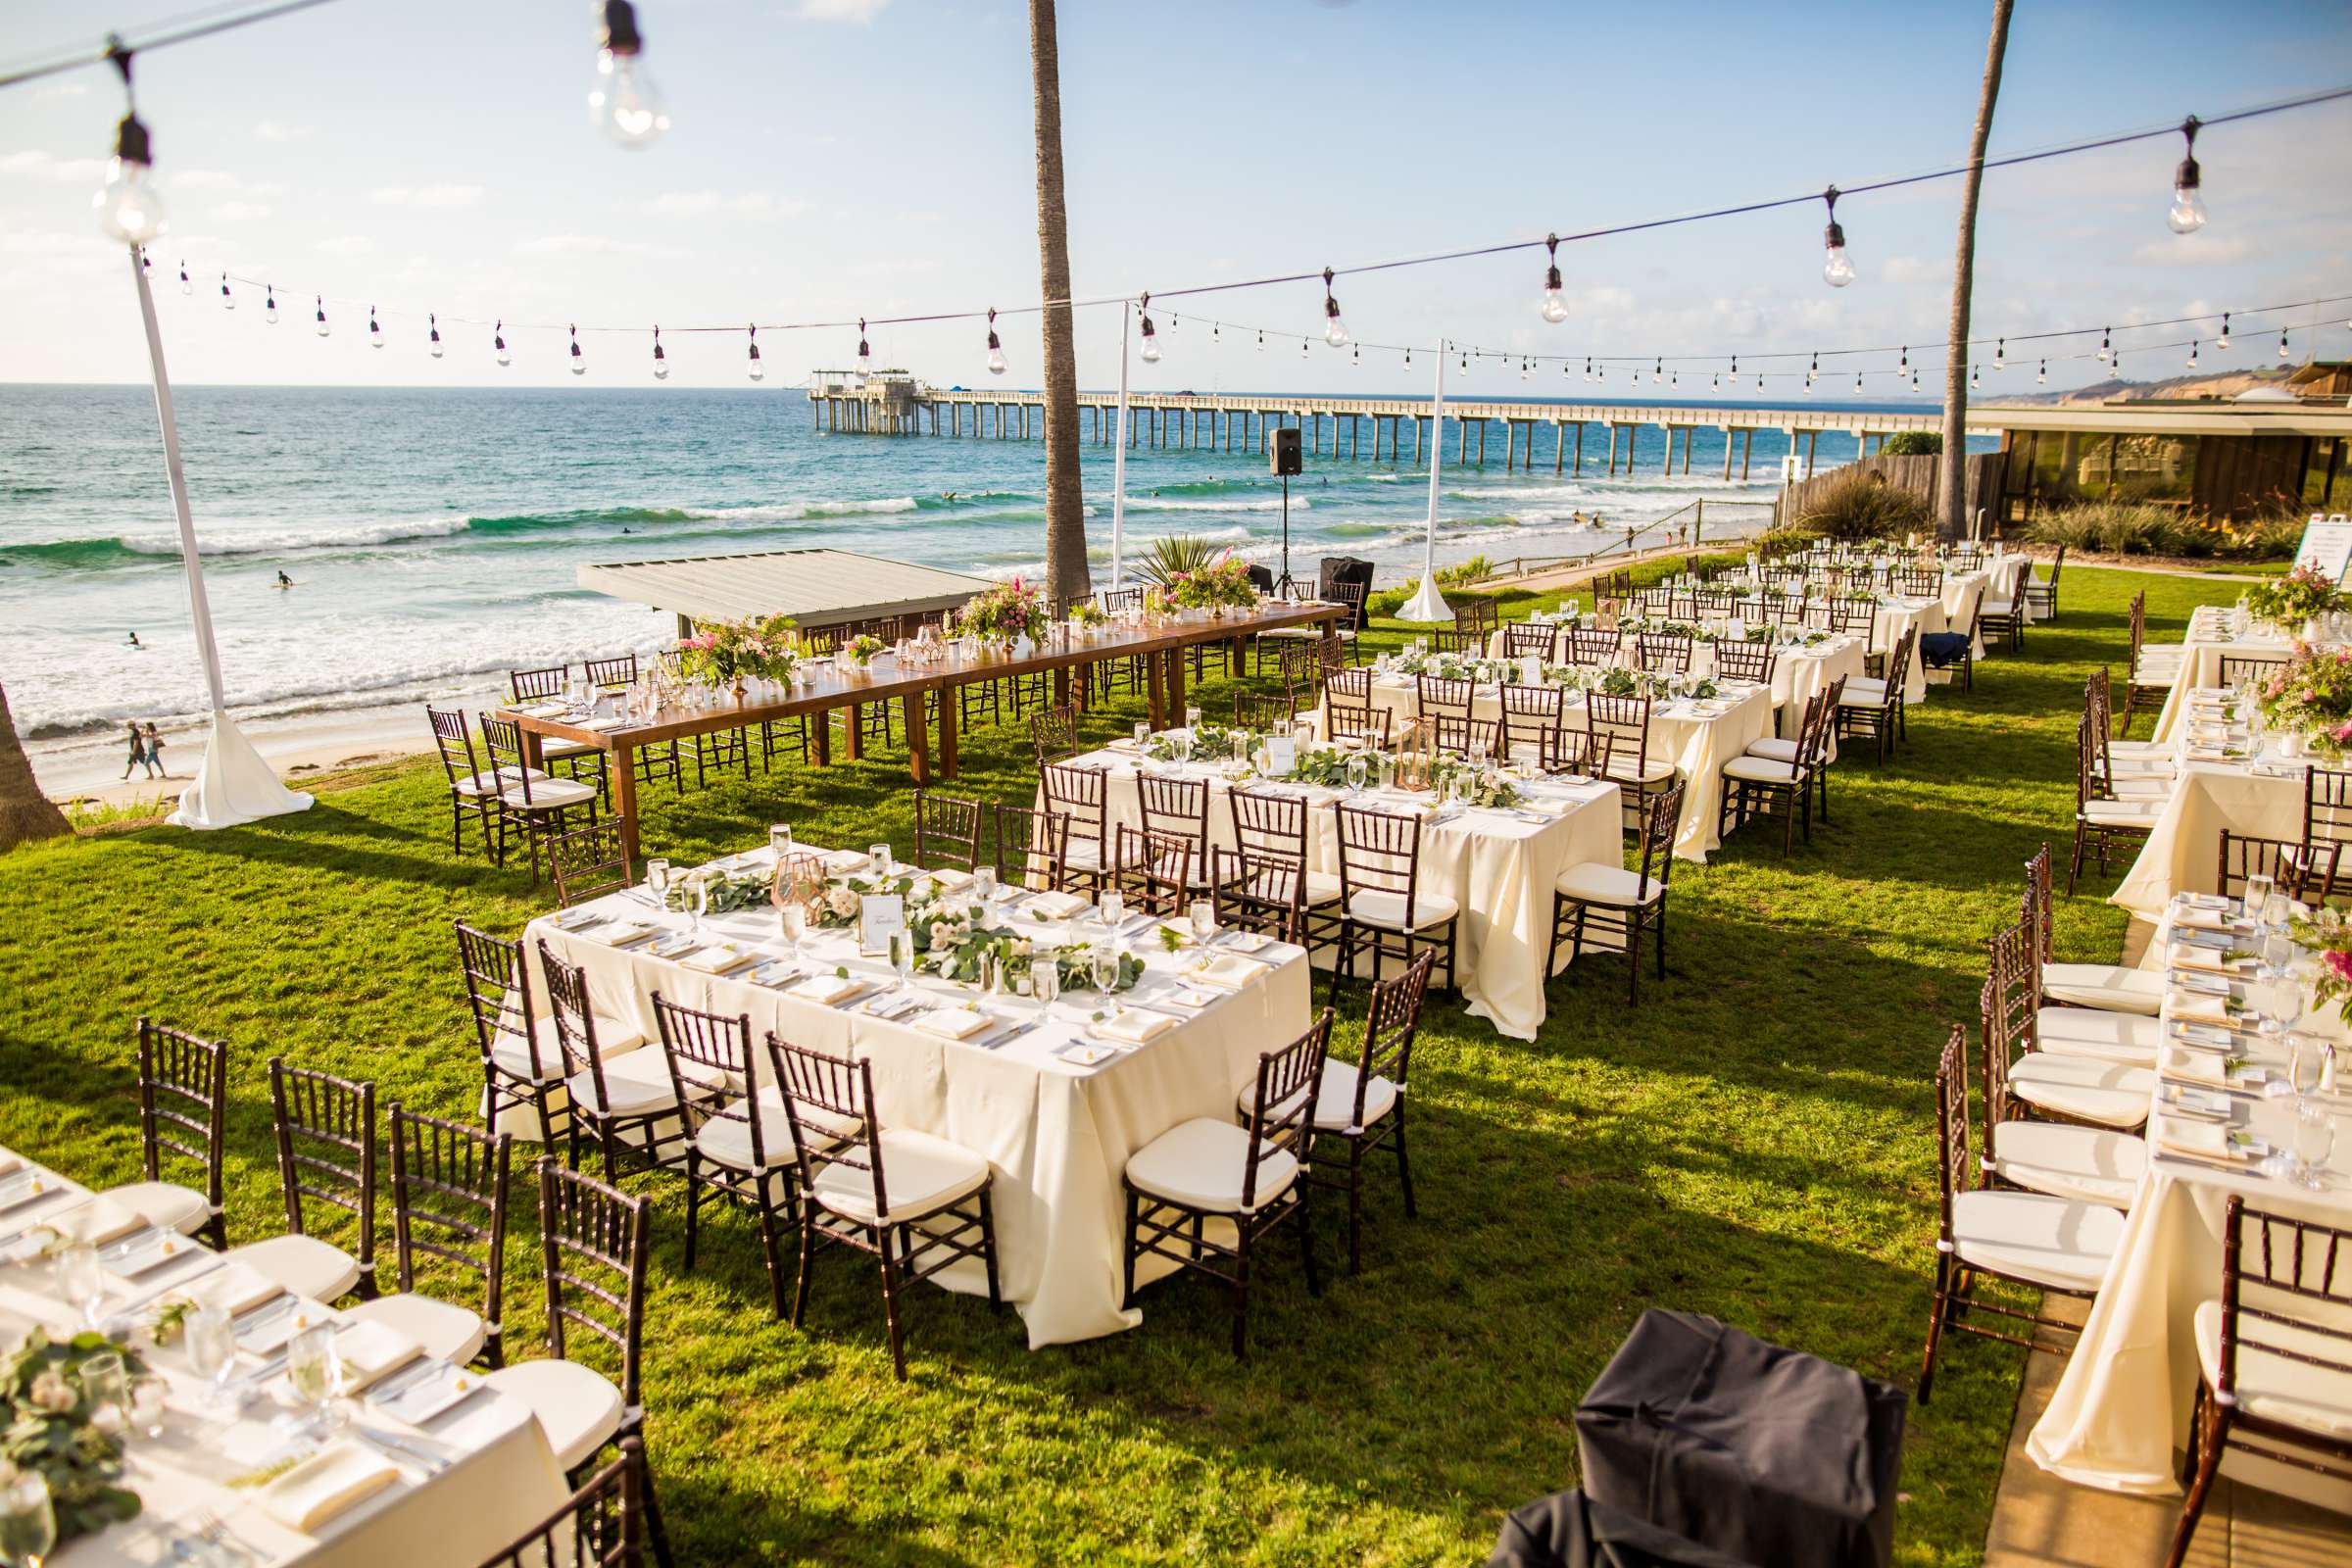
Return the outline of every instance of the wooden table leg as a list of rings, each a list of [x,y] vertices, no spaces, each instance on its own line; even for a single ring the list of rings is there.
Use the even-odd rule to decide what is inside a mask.
[[[853,761],[862,760],[862,705],[851,705],[846,710],[847,720],[844,733],[844,754],[847,759]]]
[[[1165,727],[1166,710],[1163,693],[1163,662],[1157,652],[1144,656],[1148,719],[1152,730],[1156,731]]]
[[[939,728],[939,776],[948,779],[956,778],[957,771],[957,733],[959,701],[956,687],[943,684],[938,691]]]
[[[1072,686],[1070,669],[1067,665],[1055,668],[1054,684],[1056,704],[1066,707],[1072,703]]]
[[[827,710],[816,710],[805,714],[803,721],[808,728],[812,750],[813,764],[818,767],[830,766],[831,760],[831,712]]]
[[[910,775],[918,788],[932,783],[928,731],[923,693],[915,692],[902,696],[902,717],[907,740]]]
[[[620,828],[622,855],[627,862],[634,864],[638,858],[637,785],[632,747],[616,744],[612,750],[613,775],[612,783],[613,812]]]
[[[1186,651],[1182,649],[1169,650],[1166,701],[1170,723],[1181,723],[1186,706]]]

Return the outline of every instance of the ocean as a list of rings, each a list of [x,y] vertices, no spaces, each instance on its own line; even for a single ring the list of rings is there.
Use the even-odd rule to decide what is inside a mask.
[[[187,476],[230,698],[240,716],[265,719],[478,692],[504,671],[662,645],[673,630],[668,616],[577,588],[577,564],[808,546],[833,546],[999,576],[1043,570],[1043,444],[1034,442],[818,433],[803,388],[422,389],[186,387],[176,392]],[[132,717],[179,728],[203,712],[203,693],[151,395],[143,387],[0,386],[0,672],[22,736],[56,744],[107,733]],[[1547,432],[1535,472],[1504,473],[1499,429],[1490,435],[1488,467],[1455,467],[1450,420],[1441,494],[1440,562],[1579,553],[1698,500],[1769,501],[1777,486],[1784,437],[1757,432],[1751,483],[1723,482],[1720,436],[1701,428],[1688,474],[1662,474],[1663,432],[1641,431],[1634,475],[1599,473],[1606,430],[1588,430],[1583,477],[1551,474]],[[1279,554],[1281,490],[1256,454],[1136,448],[1128,455],[1126,542],[1131,554],[1163,533],[1199,534],[1260,562]],[[1311,454],[1290,500],[1293,566],[1305,571],[1326,553],[1370,557],[1384,585],[1418,567],[1427,500],[1426,469]],[[1084,449],[1091,544],[1099,578],[1109,564],[1111,449]],[[1854,455],[1845,437],[1822,437],[1822,466]]]

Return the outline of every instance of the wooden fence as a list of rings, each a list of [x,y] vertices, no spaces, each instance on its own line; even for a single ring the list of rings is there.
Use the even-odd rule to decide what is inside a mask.
[[[1788,515],[1800,518],[1834,486],[1858,471],[1879,473],[1888,485],[1918,497],[1933,511],[1936,506],[1941,460],[1937,454],[1868,457],[1789,487]],[[1969,455],[1965,460],[1964,517],[1973,518],[1981,508],[1986,513],[1988,534],[1999,521],[2005,456],[2001,451]],[[1967,533],[1966,523],[1952,531],[1955,535]]]

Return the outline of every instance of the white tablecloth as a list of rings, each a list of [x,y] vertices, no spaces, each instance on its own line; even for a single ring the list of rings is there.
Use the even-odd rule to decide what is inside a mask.
[[[2221,830],[2298,842],[2303,838],[2303,773],[2272,763],[2273,773],[2258,773],[2246,764],[2187,762],[2177,781],[2149,838],[2110,901],[2152,922],[2159,918],[2176,894],[2219,892],[2219,851]]]
[[[1533,1041],[1546,1016],[1545,960],[1549,953],[1554,883],[1567,867],[1587,860],[1623,865],[1621,796],[1614,783],[1574,786],[1548,783],[1530,787],[1570,805],[1561,816],[1539,823],[1501,812],[1473,808],[1426,827],[1422,840],[1422,887],[1454,899],[1461,906],[1457,955],[1458,981],[1470,1013],[1489,1020],[1505,1036]],[[1338,876],[1337,817],[1330,808],[1346,791],[1276,784],[1301,790],[1308,803],[1308,861],[1311,869]],[[1132,757],[1102,751],[1079,760],[1107,769],[1107,820],[1140,826],[1140,790]],[[1194,763],[1188,774],[1211,778],[1210,832],[1214,847],[1233,848],[1228,778],[1204,764]],[[1409,808],[1408,797],[1366,791],[1360,804],[1400,812]]]
[[[214,1413],[179,1346],[159,1349],[140,1345],[152,1370],[171,1383],[170,1413],[161,1439],[130,1438],[125,1484],[143,1498],[140,1516],[71,1544],[50,1559],[51,1568],[101,1568],[172,1562],[172,1540],[211,1512],[253,1563],[372,1568],[388,1563],[475,1563],[504,1547],[560,1508],[569,1490],[528,1406],[494,1394],[482,1393],[418,1429],[368,1406],[358,1417],[367,1427],[402,1435],[453,1461],[435,1473],[402,1456],[400,1481],[308,1535],[291,1529],[265,1510],[254,1489],[227,1485],[291,1452],[288,1436],[269,1425],[281,1411],[267,1399],[254,1401],[239,1420]],[[58,1337],[79,1329],[79,1314],[55,1298],[46,1262],[0,1267],[0,1344],[13,1345],[35,1324]],[[128,1282],[113,1282],[107,1310],[146,1319],[145,1298],[185,1285],[199,1291],[219,1256],[190,1242],[185,1256]],[[0,1215],[0,1237],[14,1233],[43,1215],[71,1217],[83,1190],[60,1179],[57,1199]],[[524,1286],[510,1262],[510,1289]]]
[[[2240,638],[2230,633],[2224,609],[2208,606],[2194,612],[2182,643],[2178,675],[2157,717],[2151,737],[2160,741],[2172,739],[2180,723],[2185,694],[2192,690],[2222,686],[2222,662],[2225,658],[2284,661],[2292,655],[2292,642],[2263,629]]]
[[[871,1061],[882,1125],[931,1133],[984,1155],[991,1161],[1002,1294],[1021,1313],[1031,1348],[1102,1336],[1142,1322],[1142,1310],[1122,1311],[1121,1175],[1129,1156],[1163,1132],[1195,1116],[1234,1119],[1237,1092],[1255,1078],[1259,1054],[1293,1042],[1311,1022],[1309,970],[1301,949],[1277,945],[1264,980],[1213,1004],[1147,1047],[1093,1067],[1076,1066],[1054,1054],[1074,1040],[1100,1003],[1091,992],[1071,992],[1043,1025],[993,1050],[956,1043],[848,1008],[831,1007],[597,942],[592,931],[568,936],[542,918],[526,933],[534,961],[539,938],[568,961],[584,965],[597,1008],[659,1040],[653,994],[691,1007],[750,1015],[762,1076],[767,1030],[796,1045]],[[746,947],[784,954],[776,914],[763,908],[710,917],[706,927]],[[879,958],[859,958],[852,931],[810,932],[806,954],[828,974],[837,963],[879,979],[889,972]],[[1178,989],[1177,958],[1140,936],[1132,947],[1151,972],[1127,1000],[1143,1002]],[[1102,928],[1016,919],[1020,933],[1067,945],[1102,936]],[[984,1295],[982,1268],[967,1261],[935,1276],[948,1289]],[[628,916],[684,927],[684,916],[660,916],[625,893],[598,902]],[[932,977],[916,983],[949,1004],[971,994]],[[1008,1016],[1038,1017],[1037,1004],[1010,997],[990,1005]],[[1157,1277],[1175,1265],[1146,1260],[1138,1280]]]
[[[2224,1220],[2228,1197],[2240,1194],[2252,1206],[2340,1227],[2352,1223],[2352,1120],[2338,1113],[2339,1134],[2329,1164],[2331,1187],[2316,1195],[2278,1179],[2161,1157],[2151,1157],[2137,1187],[2119,1246],[2050,1403],[2029,1438],[2028,1451],[2038,1464],[2072,1482],[2126,1493],[2178,1496],[2173,1451],[2186,1446],[2199,1367],[2190,1322],[2198,1304],[2221,1297]],[[2224,1473],[2340,1509],[2352,1507],[2352,1489],[2231,1452]],[[2293,1101],[2242,1098],[2239,1116],[2253,1132],[2278,1147],[2290,1138]],[[2150,1127],[2152,1150],[2168,1119],[2160,1093]],[[2301,1027],[2343,1037],[2332,1013],[2324,1024],[2307,1018]],[[2284,1067],[2284,1054],[2255,1058]]]

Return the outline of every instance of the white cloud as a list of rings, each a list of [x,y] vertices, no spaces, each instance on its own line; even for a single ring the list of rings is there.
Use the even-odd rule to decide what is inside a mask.
[[[829,22],[870,23],[889,4],[891,0],[800,0],[799,15],[804,20]]]
[[[1888,257],[1879,270],[1884,279],[1890,283],[1937,282],[1949,279],[1948,262],[1928,260],[1906,255]]]
[[[2242,234],[2220,236],[2201,234],[2191,237],[2169,235],[2145,242],[2132,253],[2132,260],[2141,265],[2160,268],[2197,267],[2245,261],[2258,253],[2250,238]]]
[[[730,196],[716,190],[666,192],[644,205],[649,213],[668,217],[715,214],[746,218],[798,216],[808,210],[807,203],[790,200],[778,200],[763,192],[751,192]]]
[[[347,235],[317,241],[314,248],[322,254],[346,257],[364,255],[374,251],[374,241],[367,237]]]
[[[685,253],[674,247],[617,239],[602,235],[563,234],[541,237],[519,242],[513,249],[519,255],[560,255],[604,254],[659,258],[677,257]]]
[[[265,219],[272,215],[273,209],[266,204],[237,200],[230,200],[212,209],[212,215],[216,220],[232,222]]]
[[[237,187],[239,183],[237,177],[224,172],[198,169],[177,172],[171,175],[172,182],[176,188],[229,190]]]
[[[0,174],[10,174],[59,183],[80,183],[97,181],[104,177],[105,162],[94,158],[64,158],[39,150],[24,150],[0,157]]]
[[[86,84],[77,82],[59,82],[45,85],[36,89],[32,95],[34,101],[50,101],[76,98],[84,95],[88,90]]]
[[[424,208],[466,208],[478,205],[485,189],[478,185],[445,183],[416,187],[396,186],[378,188],[371,192],[370,200],[376,204]]]
[[[314,133],[315,126],[297,124],[266,119],[257,124],[253,132],[256,139],[271,143],[288,143],[306,139]]]

